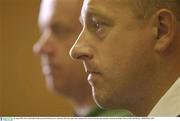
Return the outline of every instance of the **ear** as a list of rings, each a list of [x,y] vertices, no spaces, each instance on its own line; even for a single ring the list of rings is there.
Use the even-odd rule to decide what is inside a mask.
[[[176,28],[175,24],[176,20],[174,15],[170,10],[166,9],[162,9],[158,11],[157,10],[156,16],[157,20],[156,18],[157,26],[157,40],[155,46],[155,50],[161,52],[166,51],[168,48],[172,43],[174,39]]]

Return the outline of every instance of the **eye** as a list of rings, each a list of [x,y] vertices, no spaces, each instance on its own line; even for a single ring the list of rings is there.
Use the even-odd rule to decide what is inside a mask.
[[[94,23],[94,26],[96,30],[96,33],[100,32],[102,30],[103,26],[103,24],[101,23],[96,22],[98,23]]]
[[[63,39],[67,39],[65,38],[69,37],[69,34],[71,34],[71,32],[69,28],[56,24],[55,24],[51,26],[52,33],[57,37]]]
[[[99,38],[102,39],[106,36],[107,32],[107,29],[108,25],[104,22],[95,18],[96,17],[92,17],[90,24],[91,28],[90,26],[92,32]]]

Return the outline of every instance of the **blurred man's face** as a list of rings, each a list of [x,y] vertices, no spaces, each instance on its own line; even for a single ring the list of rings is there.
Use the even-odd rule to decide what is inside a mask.
[[[128,0],[85,0],[82,11],[82,23],[84,27],[82,32],[77,41],[73,47],[71,51],[71,56],[77,59],[82,59],[84,64],[87,74],[88,72],[88,80],[92,87],[95,100],[101,106],[107,108],[123,108],[131,110],[132,108],[137,106],[141,100],[146,100],[146,96],[152,93],[151,91],[155,87],[150,85],[154,82],[153,78],[152,73],[154,73],[155,63],[155,54],[153,50],[155,36],[154,35],[154,30],[151,22],[145,22],[136,18],[137,17],[132,10],[129,5]]]
[[[80,8],[81,7],[80,2],[77,2],[77,0],[43,0],[41,6],[39,18],[39,25],[41,33],[41,36],[38,42],[35,44],[34,49],[36,53],[38,53],[41,59],[42,65],[42,70],[47,82],[47,86],[52,90],[65,95],[67,96],[71,96],[82,91],[83,90],[85,92],[89,89],[88,85],[89,86],[85,80],[86,78],[82,64],[72,61],[69,56],[69,51],[71,47],[75,41],[78,36],[78,35],[82,28],[79,22]]]

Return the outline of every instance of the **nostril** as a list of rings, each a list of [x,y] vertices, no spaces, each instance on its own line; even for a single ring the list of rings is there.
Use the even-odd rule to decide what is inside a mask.
[[[33,52],[38,55],[43,54],[53,55],[56,51],[57,47],[53,42],[47,41],[42,41],[44,42],[41,41],[39,42],[37,42],[33,47]]]
[[[82,60],[86,60],[84,61],[91,59],[90,56],[86,55],[81,55],[79,56],[75,59]]]
[[[71,57],[73,60],[77,60],[78,58],[78,60],[83,58],[81,58],[82,54],[82,52],[78,49],[80,48],[74,47],[72,48],[71,49],[69,53]]]
[[[92,50],[88,45],[81,43],[82,44],[78,43],[78,45],[76,42],[75,44],[71,49],[69,53],[72,59],[77,60],[77,59],[80,60],[85,60],[92,59],[93,55],[92,57]]]
[[[70,50],[70,55],[72,59],[77,60],[87,60],[92,59],[93,56],[91,55],[93,54],[89,53],[91,52],[84,49],[80,48],[74,48]]]

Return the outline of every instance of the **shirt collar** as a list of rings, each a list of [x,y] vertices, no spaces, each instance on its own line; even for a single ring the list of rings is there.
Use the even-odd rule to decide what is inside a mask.
[[[159,101],[152,110],[149,115],[150,116],[166,116],[171,117],[178,116],[180,113],[180,77],[170,88],[165,94]]]

